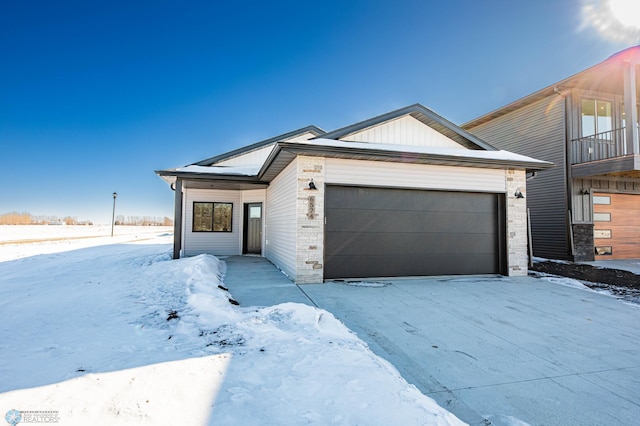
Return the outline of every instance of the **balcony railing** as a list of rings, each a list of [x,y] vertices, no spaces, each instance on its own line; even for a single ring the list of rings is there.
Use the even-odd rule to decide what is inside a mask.
[[[620,128],[605,132],[572,140],[571,143],[571,164],[577,164],[606,159],[620,157],[627,155],[626,136],[625,128]]]

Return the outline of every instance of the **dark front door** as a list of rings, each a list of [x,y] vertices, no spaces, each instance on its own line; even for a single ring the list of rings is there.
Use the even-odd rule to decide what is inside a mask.
[[[261,254],[262,228],[262,203],[246,203],[244,206],[244,238],[243,253]]]
[[[326,225],[325,230],[325,278],[348,278],[466,274],[492,274],[504,272],[504,199],[502,194],[379,188],[327,186],[325,202]]]

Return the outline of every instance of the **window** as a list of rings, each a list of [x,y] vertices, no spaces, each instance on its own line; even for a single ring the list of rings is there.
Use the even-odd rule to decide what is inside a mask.
[[[193,202],[193,232],[232,232],[232,223],[233,203],[205,202]]]
[[[611,203],[611,197],[609,196],[604,196],[594,195],[593,198],[593,204],[596,205],[610,205]]]
[[[593,219],[594,221],[605,222],[610,222],[611,220],[611,213],[602,213],[594,212],[593,215]]]
[[[595,230],[594,231],[594,238],[597,239],[611,239],[612,237],[612,232],[611,230],[603,229],[597,229]]]
[[[261,218],[261,206],[250,206],[249,209],[249,218],[254,218],[258,219]]]
[[[621,106],[622,124],[622,128],[626,127],[626,114],[624,102]],[[636,112],[638,120],[640,120],[640,106],[637,106],[637,112]]]
[[[588,99],[582,99],[582,136],[589,136],[613,130],[612,115],[612,103],[607,101]]]

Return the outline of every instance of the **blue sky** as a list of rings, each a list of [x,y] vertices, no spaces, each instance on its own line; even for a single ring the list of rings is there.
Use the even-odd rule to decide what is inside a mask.
[[[0,213],[18,210],[37,214],[71,216],[109,224],[114,191],[118,192],[117,214],[173,217],[173,193],[153,170],[178,167],[311,124],[330,130],[414,103],[420,102],[458,125],[598,63],[619,50],[640,43],[637,31],[603,33],[585,19],[588,11],[600,18],[608,0],[466,1],[405,1],[347,0],[246,2],[190,1],[4,1],[0,7],[0,162],[4,178],[0,200]]]

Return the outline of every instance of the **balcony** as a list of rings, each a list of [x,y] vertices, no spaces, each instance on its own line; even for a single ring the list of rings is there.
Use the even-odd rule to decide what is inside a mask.
[[[640,157],[637,152],[633,152],[626,142],[626,132],[625,127],[572,140],[570,144],[570,162],[572,166],[572,177],[585,177],[603,175],[612,175],[631,174],[635,176],[640,174]],[[639,130],[636,126],[636,138]]]
[[[571,164],[578,164],[625,156],[628,150],[626,144],[626,128],[620,128],[572,140],[571,143]]]

